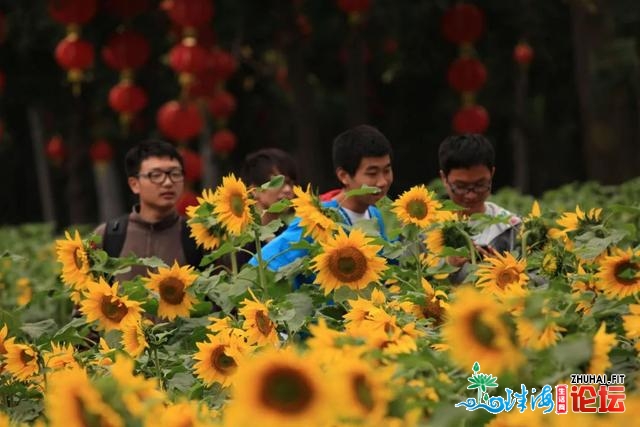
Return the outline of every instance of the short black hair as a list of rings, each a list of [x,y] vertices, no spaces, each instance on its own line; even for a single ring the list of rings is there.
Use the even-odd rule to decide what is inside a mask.
[[[245,184],[252,186],[259,186],[270,180],[272,175],[277,172],[294,181],[297,181],[297,169],[295,161],[290,154],[278,148],[264,148],[247,155],[242,166],[240,175]]]
[[[184,162],[182,157],[174,145],[165,141],[152,139],[141,142],[129,149],[125,156],[125,171],[128,177],[137,176],[140,170],[141,163],[148,158],[153,157],[167,157],[178,160],[182,168],[184,169]]]
[[[482,135],[478,134],[464,134],[460,135],[453,135],[448,137],[442,141],[439,147],[439,165],[446,177],[452,169],[462,168],[466,169],[474,166],[483,165],[492,170],[495,164],[495,151],[490,141]]]
[[[384,134],[374,127],[367,125],[360,125],[349,129],[340,134],[334,139],[332,153],[334,169],[343,168],[350,176],[354,176],[360,164],[363,157],[381,157],[387,155],[392,156],[392,149],[389,141]]]

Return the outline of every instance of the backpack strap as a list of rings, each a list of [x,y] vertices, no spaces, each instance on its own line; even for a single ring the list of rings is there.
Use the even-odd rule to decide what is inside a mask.
[[[201,261],[204,256],[204,252],[202,248],[198,247],[194,239],[190,235],[191,231],[189,227],[185,218],[180,218],[181,224],[181,236],[182,246],[187,264],[192,266],[199,270]]]
[[[128,222],[129,218],[129,214],[126,214],[111,220],[106,223],[102,244],[103,250],[111,257],[119,257],[126,237]]]

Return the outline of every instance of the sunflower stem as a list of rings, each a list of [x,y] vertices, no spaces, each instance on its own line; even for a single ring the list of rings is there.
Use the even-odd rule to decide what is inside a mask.
[[[522,259],[526,260],[527,256],[527,239],[530,232],[528,231],[527,231],[523,233],[521,241],[522,249]]]
[[[473,265],[477,264],[476,263],[476,252],[475,245],[471,237],[464,233],[464,237],[467,243],[467,246],[469,250],[470,262]]]
[[[234,281],[238,274],[238,266],[237,255],[237,251],[234,249],[230,254],[231,261],[232,275]]]
[[[153,353],[153,357],[156,371],[156,375],[158,380],[159,387],[161,391],[164,391],[164,389],[161,370],[160,365],[158,354],[158,349],[154,346]]]
[[[266,287],[265,268],[264,259],[263,259],[261,242],[259,232],[257,228],[254,231],[256,249],[256,253],[255,255],[257,259],[258,263],[258,276],[259,284],[263,291],[265,296],[269,295]]]

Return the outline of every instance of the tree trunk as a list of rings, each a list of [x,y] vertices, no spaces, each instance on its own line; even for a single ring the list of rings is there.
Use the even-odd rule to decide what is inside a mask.
[[[51,180],[45,154],[44,145],[45,147],[42,122],[39,114],[34,107],[29,107],[27,112],[28,116],[28,121],[31,132],[31,138],[33,146],[34,156],[42,213],[43,220],[48,223],[56,223],[56,219],[55,208],[52,189],[50,184]]]

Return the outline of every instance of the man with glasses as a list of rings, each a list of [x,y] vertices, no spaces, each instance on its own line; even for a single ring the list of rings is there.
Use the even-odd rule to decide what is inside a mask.
[[[139,203],[134,206],[132,212],[101,225],[94,232],[103,237],[102,247],[110,256],[115,257],[134,255],[138,257],[158,257],[170,266],[175,260],[181,265],[189,264],[197,268],[203,255],[190,236],[190,231],[184,219],[179,216],[176,207],[184,189],[184,165],[182,157],[172,144],[157,140],[148,140],[138,144],[130,149],[125,156],[125,168],[128,178],[128,184],[131,190],[139,199]],[[130,272],[119,275],[117,280],[129,280],[139,274],[146,275],[146,266],[133,266]]]
[[[440,177],[451,200],[462,208],[461,214],[469,216],[475,213],[480,213],[495,217],[504,217],[506,221],[486,227],[479,233],[471,237],[481,253],[485,255],[494,251],[502,252],[514,250],[516,244],[517,230],[522,221],[519,217],[494,203],[486,201],[491,192],[492,180],[495,170],[495,154],[493,146],[484,136],[477,134],[466,134],[447,137],[440,145],[439,150]],[[461,265],[463,260],[450,260],[450,263]]]

